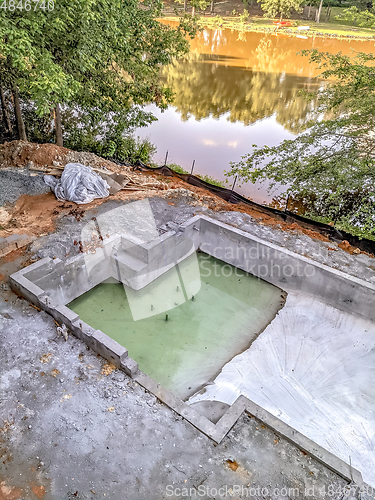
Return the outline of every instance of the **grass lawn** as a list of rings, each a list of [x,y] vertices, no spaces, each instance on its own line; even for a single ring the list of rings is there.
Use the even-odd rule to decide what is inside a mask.
[[[291,19],[295,26],[276,29],[279,32],[283,32],[291,35],[316,36],[326,36],[368,39],[375,38],[375,29],[358,27],[354,27],[352,22],[334,19],[345,9],[341,7],[332,7],[331,15],[329,21],[317,23],[311,20],[295,19]],[[263,32],[275,31],[274,19],[266,19],[260,16],[249,16],[247,23],[240,20],[239,14],[227,16],[211,16],[205,15],[200,18],[200,25],[215,28],[220,27],[225,28],[236,29],[242,31],[265,31]],[[321,20],[325,21],[326,15],[326,9],[322,8]],[[309,26],[310,30],[299,30],[297,26]],[[177,16],[169,16],[164,19],[176,20]],[[289,21],[285,18],[284,21]]]

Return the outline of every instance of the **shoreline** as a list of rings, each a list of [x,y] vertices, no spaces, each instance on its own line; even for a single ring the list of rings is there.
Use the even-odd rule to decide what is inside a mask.
[[[221,16],[217,15],[212,17],[204,16],[199,17],[199,23],[202,28],[219,29],[229,29],[240,32],[245,33],[253,32],[277,35],[284,35],[299,38],[329,38],[343,40],[374,41],[375,45],[375,29],[373,34],[366,36],[347,33],[341,34],[339,29],[337,33],[320,31],[313,29],[306,30],[296,29],[299,27],[285,27],[277,28],[273,25],[265,26],[261,26],[251,23],[242,23],[239,19],[232,16]],[[179,18],[178,16],[165,13],[161,19],[168,22],[178,22]],[[220,24],[217,23],[218,17],[220,20]],[[306,21],[306,25],[311,24]]]

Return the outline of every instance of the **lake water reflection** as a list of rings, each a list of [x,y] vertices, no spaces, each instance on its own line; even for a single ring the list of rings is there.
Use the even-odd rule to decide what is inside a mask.
[[[162,162],[168,149],[168,162],[177,163],[190,171],[192,160],[196,161],[195,173],[206,174],[222,180],[230,161],[238,161],[242,155],[252,150],[252,145],[275,145],[288,138],[292,138],[301,131],[307,121],[314,118],[314,102],[308,102],[299,95],[301,88],[311,92],[321,84],[314,66],[310,65],[308,58],[298,54],[301,50],[314,48],[334,53],[350,54],[354,51],[374,52],[375,42],[367,41],[312,38],[308,39],[259,33],[242,33],[225,29],[205,29],[192,41],[190,53],[185,57],[175,61],[163,70],[163,79],[175,93],[174,104],[162,113],[154,106],[148,107],[159,119],[147,128],[138,130],[137,134],[142,137],[149,137],[158,149],[155,161]],[[266,192],[266,186],[243,185],[236,190],[258,202],[269,202],[272,197]]]

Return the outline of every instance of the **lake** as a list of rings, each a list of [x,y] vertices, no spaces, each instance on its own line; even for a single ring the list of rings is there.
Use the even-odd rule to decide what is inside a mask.
[[[297,53],[302,50],[314,48],[333,53],[351,54],[355,51],[374,52],[375,41],[341,40],[330,38],[306,38],[291,37],[283,34],[247,33],[226,29],[204,29],[191,43],[190,53],[162,70],[162,78],[175,94],[175,101],[164,113],[153,105],[146,107],[159,119],[147,128],[138,129],[136,134],[141,137],[147,137],[158,147],[154,160],[161,165],[168,150],[168,163],[177,163],[190,172],[193,160],[195,160],[194,173],[209,175],[220,180],[225,180],[224,171],[229,169],[229,161],[238,161],[244,154],[252,151],[252,144],[275,146],[285,139],[292,138],[301,131],[306,122],[314,117],[314,102],[308,102],[298,94],[300,90],[314,91],[321,84],[316,69],[309,62],[309,58]],[[273,197],[267,193],[266,186],[248,184],[236,187],[236,191],[260,203],[269,203]]]

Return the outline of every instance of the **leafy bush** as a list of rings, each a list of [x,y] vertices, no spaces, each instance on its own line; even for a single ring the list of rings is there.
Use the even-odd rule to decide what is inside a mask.
[[[210,184],[220,187],[225,187],[225,183],[222,181],[220,181],[208,175],[200,175],[196,176],[198,177],[202,180]]]
[[[180,165],[176,164],[168,164],[168,166],[169,168],[177,173],[182,174],[188,174],[189,172],[182,168]]]
[[[221,187],[225,187],[225,183],[214,178],[208,175],[203,175],[197,174],[196,177],[210,184],[215,185]],[[177,164],[168,164],[169,168],[177,173],[184,174],[188,174],[189,172],[187,171],[179,165]]]
[[[131,135],[115,136],[103,139],[98,139],[90,137],[82,130],[77,130],[75,134],[69,137],[66,143],[66,147],[78,151],[87,151],[92,152],[104,158],[117,160],[123,162],[127,162],[133,164],[138,160],[146,164],[151,162],[157,148],[147,139],[136,138]]]
[[[215,16],[212,20],[214,24],[220,26],[222,25],[224,21],[222,17],[218,16]]]
[[[240,20],[242,23],[246,23],[247,22],[249,17],[249,13],[247,9],[244,9],[242,14],[240,16]]]
[[[66,108],[62,113],[62,117],[64,132],[64,144],[69,148],[78,151],[87,151],[92,152],[102,157],[134,164],[138,159],[145,163],[150,163],[156,150],[155,146],[147,139],[135,138],[132,134],[136,125],[145,125],[155,120],[151,114],[135,108],[128,113],[127,121],[123,122],[123,116],[120,120],[115,112],[104,116],[95,114],[95,110],[91,113],[85,112],[81,110]]]

